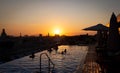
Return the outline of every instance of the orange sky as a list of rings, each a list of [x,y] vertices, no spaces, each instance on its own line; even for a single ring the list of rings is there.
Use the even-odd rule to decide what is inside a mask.
[[[90,0],[92,1],[88,0],[33,0],[0,0],[0,33],[4,27],[5,28],[8,35],[12,35],[19,36],[21,32],[22,35],[37,35],[41,34],[46,35],[49,33],[50,35],[54,35],[55,33],[54,34],[55,29],[59,29],[62,36],[63,35],[77,35],[89,33],[94,33],[92,32],[86,32],[81,29],[83,29],[87,27],[95,25],[101,23],[105,25],[109,23],[110,17],[113,11],[114,11],[116,15],[118,15],[120,10],[120,1],[118,0]]]

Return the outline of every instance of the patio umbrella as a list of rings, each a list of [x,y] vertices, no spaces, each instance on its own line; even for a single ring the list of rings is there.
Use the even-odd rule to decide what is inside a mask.
[[[88,30],[97,31],[97,36],[98,46],[101,47],[105,44],[103,43],[106,43],[105,39],[106,40],[107,39],[107,35],[108,27],[107,27],[102,24],[96,24],[98,25],[91,26],[84,29],[82,30]],[[102,40],[101,41],[101,39],[102,39]]]
[[[99,31],[108,31],[108,27],[107,27],[102,24],[96,24],[98,25],[91,26],[84,29],[82,30],[86,30]]]

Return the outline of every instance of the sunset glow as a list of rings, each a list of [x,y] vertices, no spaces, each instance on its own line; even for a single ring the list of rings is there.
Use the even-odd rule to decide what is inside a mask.
[[[59,29],[55,29],[54,32],[54,34],[60,35],[60,30]]]
[[[8,35],[20,36],[19,35],[20,32],[23,35],[40,35],[38,34],[47,35],[48,33],[51,35],[57,34],[64,35],[79,35],[83,32],[81,30],[89,26],[95,25],[99,23],[105,24],[109,23],[109,16],[113,13],[111,12],[115,12],[116,15],[119,14],[120,8],[120,2],[119,0],[115,1],[111,0],[104,1],[98,0],[88,1],[90,0],[33,0],[35,1],[31,0],[0,0],[0,22],[0,33],[2,29],[5,28]],[[58,28],[60,29],[55,29]],[[111,6],[112,5],[114,6]],[[85,33],[86,35],[86,32]]]

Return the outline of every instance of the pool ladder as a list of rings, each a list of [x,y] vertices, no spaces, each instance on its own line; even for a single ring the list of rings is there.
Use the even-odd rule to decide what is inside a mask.
[[[41,53],[40,56],[40,73],[42,73],[41,68],[42,70],[41,65],[41,60],[42,62],[41,58],[42,60],[42,55],[46,55],[46,56],[48,59],[48,73],[55,73],[55,69],[54,71],[55,65],[50,58],[47,53]],[[53,66],[51,71],[51,63]]]

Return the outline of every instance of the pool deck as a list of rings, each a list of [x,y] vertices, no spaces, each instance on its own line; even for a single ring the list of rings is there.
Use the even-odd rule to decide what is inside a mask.
[[[73,73],[102,73],[101,70],[100,66],[97,62],[96,64],[97,55],[95,51],[95,49],[96,45],[89,45],[88,52],[86,56],[86,58],[84,62],[84,66],[82,67],[79,66],[75,72]]]

